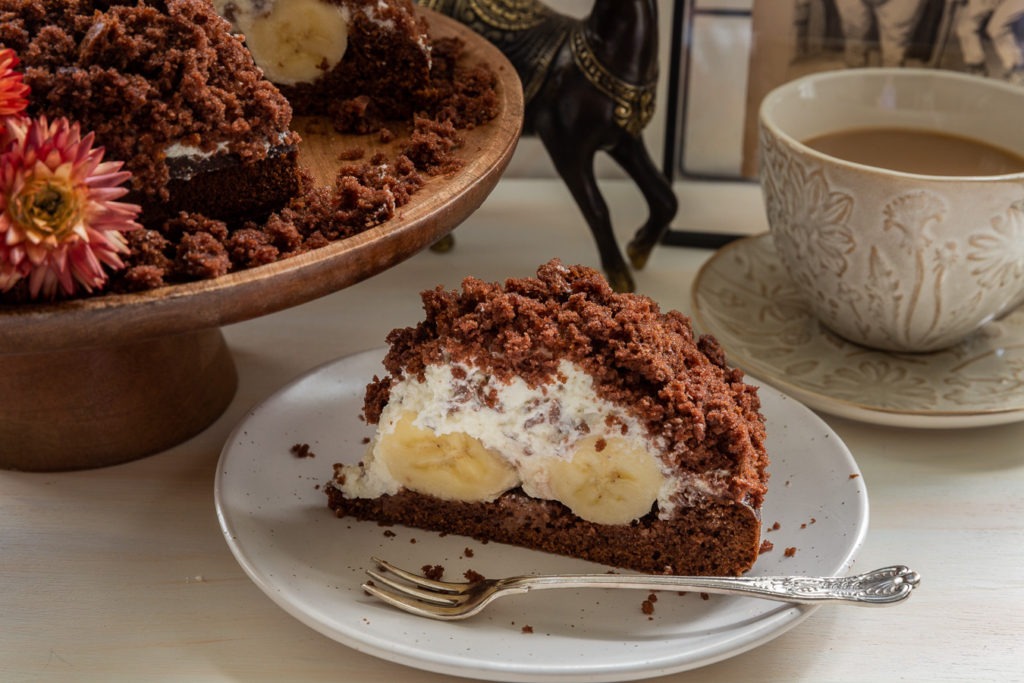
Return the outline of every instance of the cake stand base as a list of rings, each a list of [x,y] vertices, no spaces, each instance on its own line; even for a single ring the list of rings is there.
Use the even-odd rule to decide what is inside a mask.
[[[30,471],[49,471],[101,467],[141,458],[180,443],[206,428],[225,411],[237,388],[237,371],[219,327],[104,347],[3,355],[3,387],[0,391],[0,468]]]

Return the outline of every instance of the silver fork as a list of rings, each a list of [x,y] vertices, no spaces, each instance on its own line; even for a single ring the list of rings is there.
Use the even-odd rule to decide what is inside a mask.
[[[595,574],[521,576],[465,582],[451,582],[435,580],[407,571],[374,557],[374,561],[380,571],[367,570],[371,580],[363,584],[363,589],[372,595],[398,608],[417,615],[442,620],[464,619],[478,613],[498,597],[543,589],[600,587],[651,590],[697,591],[709,593],[753,596],[783,602],[808,604],[834,602],[870,606],[886,606],[904,601],[920,583],[920,575],[904,566],[896,565],[853,576],[837,577],[776,576],[764,577],[704,577],[661,575]]]

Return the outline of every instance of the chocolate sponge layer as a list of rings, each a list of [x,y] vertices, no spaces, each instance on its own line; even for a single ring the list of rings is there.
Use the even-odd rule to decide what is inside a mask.
[[[330,507],[338,515],[471,537],[481,541],[492,541],[579,558],[619,568],[660,574],[724,576],[741,574],[752,566],[758,554],[760,539],[760,521],[756,512],[742,503],[707,500],[692,507],[677,509],[672,520],[660,520],[652,513],[629,525],[604,525],[582,520],[559,502],[534,499],[517,489],[507,492],[493,502],[471,503],[444,500],[403,489],[396,494],[370,499],[346,499],[337,488],[330,484],[325,488]]]

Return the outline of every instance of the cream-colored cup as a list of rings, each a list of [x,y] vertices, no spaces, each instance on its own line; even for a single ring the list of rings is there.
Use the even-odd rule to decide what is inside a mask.
[[[1024,299],[1024,173],[989,176],[944,176],[907,173],[845,161],[811,149],[803,141],[838,131],[871,128],[923,129],[975,139],[1024,157],[1024,87],[943,70],[888,68],[826,71],[789,82],[768,93],[759,110],[760,175],[769,225],[779,256],[822,323],[840,336],[869,347],[895,351],[932,351],[953,345]]]

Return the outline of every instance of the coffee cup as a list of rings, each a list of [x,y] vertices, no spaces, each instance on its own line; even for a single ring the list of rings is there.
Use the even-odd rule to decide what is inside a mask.
[[[1024,300],[1024,87],[945,70],[902,68],[868,68],[820,72],[780,85],[764,98],[759,110],[760,177],[770,231],[780,259],[822,324],[842,337],[868,347],[898,352],[929,352],[957,343]]]

